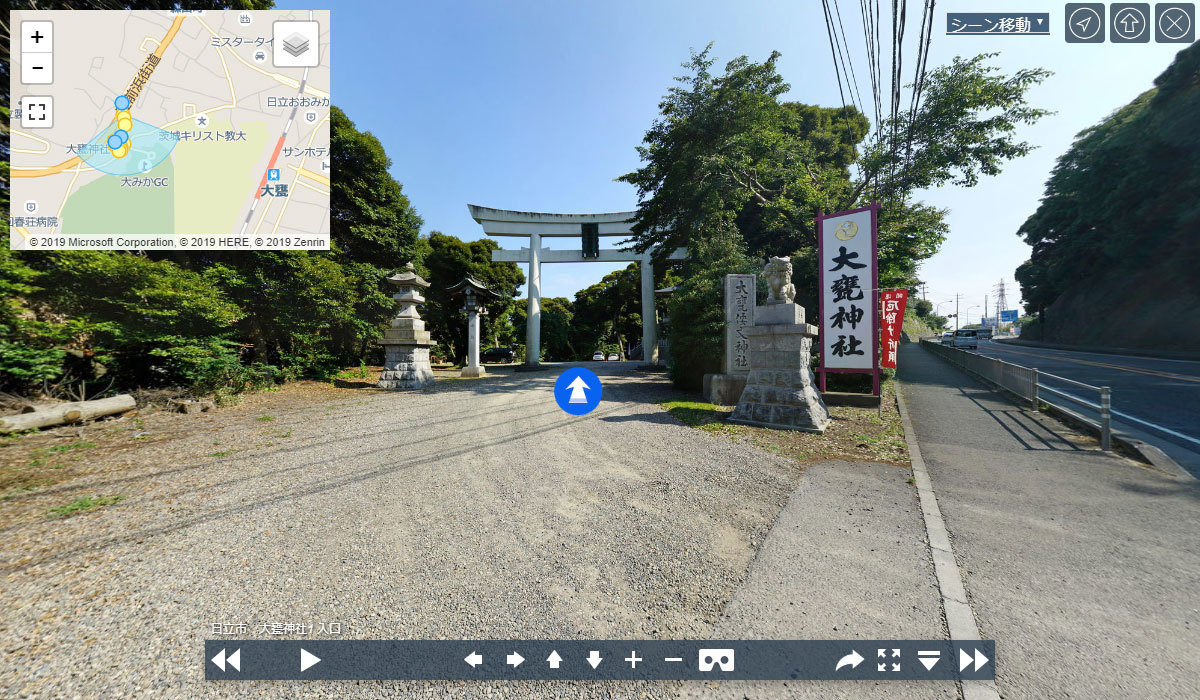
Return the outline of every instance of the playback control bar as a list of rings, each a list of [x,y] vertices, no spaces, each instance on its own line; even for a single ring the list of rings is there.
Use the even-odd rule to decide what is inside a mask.
[[[220,640],[205,640],[205,680],[793,680],[994,680],[995,641],[898,640],[449,640]]]

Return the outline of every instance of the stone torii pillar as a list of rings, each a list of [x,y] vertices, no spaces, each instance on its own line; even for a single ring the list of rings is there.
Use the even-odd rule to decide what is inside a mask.
[[[648,364],[656,364],[658,360],[658,345],[654,287],[653,250],[642,253],[612,249],[600,249],[586,256],[583,250],[553,250],[541,247],[542,237],[583,237],[588,226],[596,237],[621,237],[627,239],[632,236],[632,222],[637,212],[623,212],[588,214],[565,214],[530,212],[496,209],[468,204],[471,215],[489,236],[510,236],[529,237],[530,245],[519,250],[493,250],[492,257],[493,262],[514,262],[528,265],[528,290],[526,344],[526,362],[519,369],[538,369],[540,365],[540,264],[546,263],[589,262],[640,262],[641,273],[642,335],[643,359]],[[686,259],[686,249],[678,248],[667,256],[668,261]]]
[[[447,290],[451,294],[464,296],[464,305],[462,310],[468,314],[468,362],[459,376],[472,378],[486,376],[486,371],[480,362],[479,349],[481,333],[480,316],[488,314],[484,304],[486,300],[495,298],[497,295],[472,276],[468,276]]]

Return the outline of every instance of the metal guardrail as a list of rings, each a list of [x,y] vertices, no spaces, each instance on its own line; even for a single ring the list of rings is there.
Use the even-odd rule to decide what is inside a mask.
[[[921,338],[922,347],[952,364],[1031,403],[1036,410],[1042,404],[1049,405],[1097,428],[1100,434],[1102,450],[1111,450],[1111,387],[1098,387],[1030,368],[944,345],[937,341]],[[1044,378],[1098,393],[1098,402],[1094,402],[1041,383]],[[1097,422],[1068,407],[1047,398],[1047,394],[1096,411],[1100,417]]]

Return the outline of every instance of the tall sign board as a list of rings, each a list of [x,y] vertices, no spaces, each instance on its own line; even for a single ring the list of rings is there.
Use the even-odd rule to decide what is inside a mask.
[[[825,391],[827,373],[866,373],[873,375],[873,394],[879,395],[879,339],[880,335],[878,291],[877,228],[878,203],[866,207],[817,217],[820,300],[820,364],[818,370],[821,390]]]

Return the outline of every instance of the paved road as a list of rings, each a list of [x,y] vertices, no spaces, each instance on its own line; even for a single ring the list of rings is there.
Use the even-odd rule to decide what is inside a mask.
[[[1070,351],[1023,346],[983,340],[978,348],[981,354],[1093,385],[1111,387],[1115,428],[1128,432],[1164,450],[1195,476],[1200,477],[1200,362]],[[1095,402],[1097,395],[1047,378],[1043,383]]]
[[[1085,448],[1052,419],[1021,408],[918,346],[904,345],[899,360],[899,374],[914,427],[964,578],[964,583],[983,637],[997,640],[997,687],[1004,698],[1183,698],[1200,696],[1200,609],[1197,600],[1200,565],[1200,484],[1148,469],[1119,456]]]

